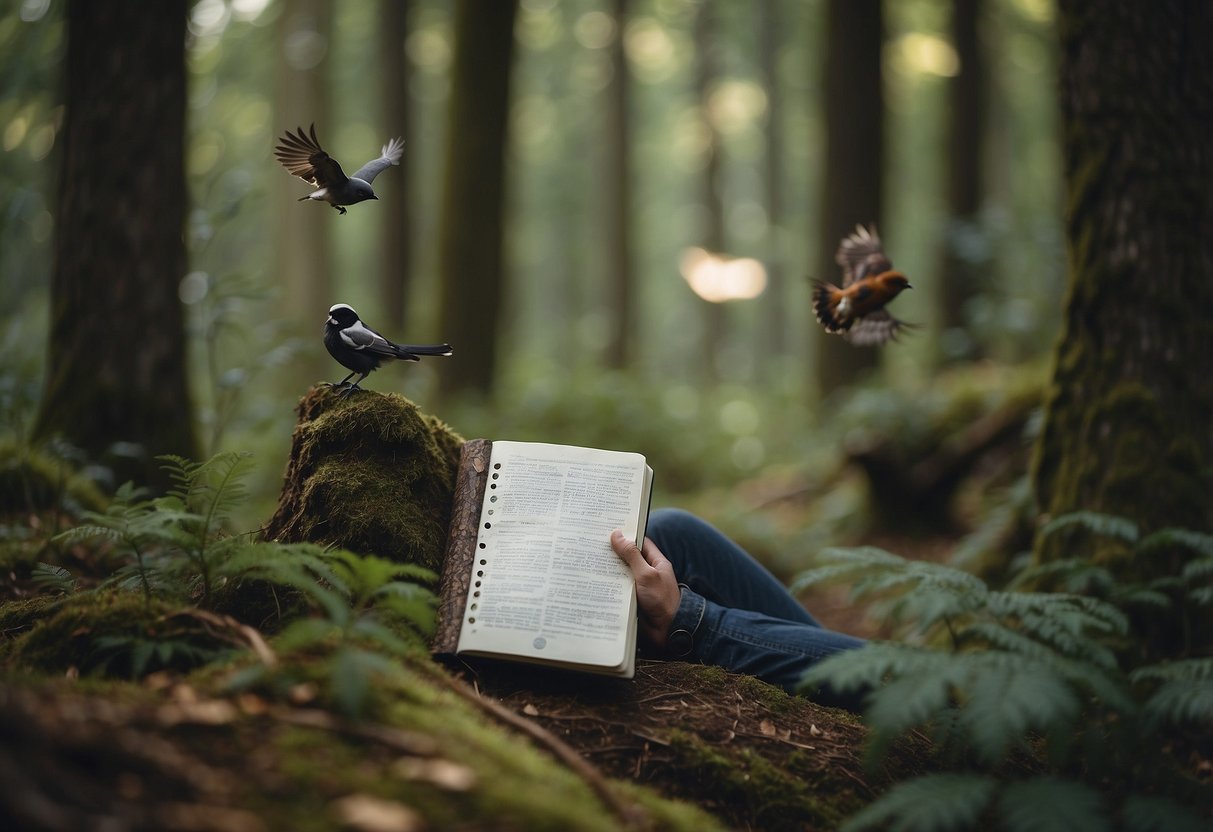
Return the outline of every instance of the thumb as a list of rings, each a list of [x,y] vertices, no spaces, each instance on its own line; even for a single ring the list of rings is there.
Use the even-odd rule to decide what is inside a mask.
[[[635,572],[638,567],[645,563],[641,552],[635,541],[630,539],[619,529],[616,529],[611,532],[610,542],[612,548],[619,557]]]

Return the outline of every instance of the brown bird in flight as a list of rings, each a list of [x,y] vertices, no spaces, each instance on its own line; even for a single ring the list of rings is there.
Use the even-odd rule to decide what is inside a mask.
[[[815,316],[828,332],[840,334],[855,346],[876,346],[895,339],[901,331],[915,326],[894,318],[884,307],[904,289],[912,288],[905,275],[893,269],[874,226],[868,228],[858,224],[855,231],[841,241],[834,259],[843,269],[842,288],[816,279],[812,299]]]

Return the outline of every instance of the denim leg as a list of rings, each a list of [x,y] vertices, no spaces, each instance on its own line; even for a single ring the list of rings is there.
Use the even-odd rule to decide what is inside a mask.
[[[776,618],[820,626],[780,581],[743,549],[709,523],[684,510],[664,508],[650,514],[646,535],[652,539],[671,562],[677,579],[703,597],[724,607],[754,611]]]
[[[684,633],[688,652],[675,656],[722,667],[731,671],[750,674],[794,693],[807,667],[832,654],[864,646],[864,640],[823,628],[769,571],[711,525],[684,511],[665,509],[651,514],[647,533],[673,564],[676,577],[684,587],[670,633]],[[814,697],[823,703],[858,709],[858,697],[839,697],[823,689]]]

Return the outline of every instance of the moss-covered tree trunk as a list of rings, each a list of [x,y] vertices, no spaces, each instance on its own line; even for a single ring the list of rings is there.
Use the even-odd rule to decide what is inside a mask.
[[[504,281],[503,245],[504,231],[505,153],[509,107],[509,90],[517,0],[498,0],[488,3],[460,0],[455,5],[455,41],[447,135],[447,152],[439,237],[439,275],[441,286],[441,331],[433,336],[453,345],[459,358],[442,371],[439,388],[444,395],[466,390],[489,392],[493,384]]]
[[[825,165],[818,237],[817,269],[814,277],[837,283],[841,279],[834,257],[839,240],[854,229],[857,223],[879,222],[882,207],[884,160],[883,144],[884,104],[882,81],[883,15],[881,0],[831,0],[827,4],[824,93]],[[822,395],[855,381],[860,373],[876,365],[877,351],[869,348],[856,348],[841,338],[819,331],[815,376]]]
[[[77,0],[68,4],[68,39],[66,73],[66,119],[63,127],[46,385],[34,435],[44,438],[58,435],[114,468],[118,480],[159,481],[158,453],[194,454],[196,448],[186,376],[185,331],[178,287],[185,270],[184,220],[187,200],[184,174],[185,76],[184,53],[186,0],[168,0],[134,9],[120,0]]]
[[[1213,5],[1206,2],[1102,3],[1091,0],[1063,0],[1060,6],[1061,83],[1068,204],[1069,283],[1064,324],[1034,468],[1039,504],[1046,516],[1084,509],[1130,517],[1148,531],[1170,526],[1209,530],[1213,516],[1213,371],[1213,100]],[[1038,546],[1046,558],[1060,553],[1052,538]]]

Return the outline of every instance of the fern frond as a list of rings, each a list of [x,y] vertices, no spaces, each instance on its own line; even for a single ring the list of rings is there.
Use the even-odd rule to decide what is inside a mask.
[[[31,581],[41,592],[68,594],[76,588],[76,579],[65,567],[41,562],[37,562],[31,571]]]
[[[1071,725],[1081,711],[1081,702],[1072,687],[1046,664],[1041,662],[1021,661],[1012,666],[1003,662],[983,661],[983,654],[977,654],[973,666],[974,673],[966,681],[960,719],[969,736],[973,752],[989,765],[1002,759],[1012,745],[1025,740],[1029,730]]]
[[[54,536],[53,540],[57,542],[72,543],[100,538],[116,543],[122,542],[123,537],[119,530],[107,526],[97,525],[79,525],[66,530]]]
[[[1002,826],[1009,832],[1073,832],[1077,830],[1107,830],[1111,828],[1102,797],[1096,790],[1077,782],[1048,777],[1040,777],[1012,783],[1004,787],[997,804]]]
[[[1206,680],[1174,679],[1162,684],[1144,704],[1142,711],[1147,724],[1152,728],[1164,725],[1196,725],[1213,726],[1213,685]]]
[[[842,832],[855,832],[875,828],[886,829],[892,832],[947,832],[974,828],[979,818],[993,799],[997,784],[994,778],[975,774],[942,773],[923,776],[898,784],[845,822],[840,828]]]
[[[1142,554],[1149,554],[1159,549],[1170,549],[1179,548],[1186,549],[1202,558],[1213,559],[1213,535],[1185,529],[1171,528],[1166,528],[1153,533],[1141,540],[1137,547],[1137,553]]]
[[[1190,561],[1185,564],[1181,573],[1184,579],[1192,583],[1202,582],[1206,582],[1213,578],[1213,558],[1201,558],[1201,559]]]
[[[1059,516],[1045,525],[1041,531],[1041,537],[1046,538],[1062,529],[1074,526],[1078,526],[1096,535],[1119,539],[1131,544],[1136,543],[1140,536],[1139,528],[1135,523],[1123,517],[1088,511],[1077,511]]]
[[[888,677],[894,677],[915,673],[932,673],[940,670],[952,660],[953,656],[907,644],[871,642],[856,650],[849,650],[834,654],[810,666],[802,678],[801,687],[810,688],[826,684],[843,695],[876,688]]]
[[[792,580],[791,587],[793,592],[798,592],[814,584],[843,580],[855,574],[862,574],[876,567],[896,566],[905,563],[904,559],[877,547],[867,546],[851,548],[831,547],[822,550],[812,560],[821,565],[801,573]]]
[[[1202,658],[1188,659],[1141,667],[1136,669],[1129,674],[1130,680],[1135,683],[1151,681],[1191,680],[1196,681],[1213,679],[1213,658],[1206,657]]]
[[[365,712],[374,676],[390,676],[401,672],[398,664],[379,654],[354,648],[342,647],[334,655],[331,660],[330,685],[337,708],[352,718],[358,718]]]
[[[1044,563],[1032,564],[1020,571],[1008,584],[1008,589],[1015,590],[1031,589],[1050,586],[1053,580],[1058,580],[1062,590],[1072,593],[1092,593],[1103,594],[1116,582],[1109,570],[1086,559],[1076,558],[1065,558]]]
[[[1207,818],[1203,819],[1192,813],[1188,809],[1172,800],[1160,796],[1133,794],[1124,800],[1121,809],[1123,828],[1128,832],[1207,832],[1208,828]]]
[[[370,616],[363,616],[354,623],[350,629],[352,635],[365,637],[394,654],[401,655],[409,655],[424,643],[419,634],[413,634],[412,639],[403,637],[396,632],[385,626]]]
[[[304,618],[292,622],[278,635],[274,642],[276,650],[280,653],[311,650],[325,645],[330,640],[340,635],[340,627],[329,620],[318,618]]]

